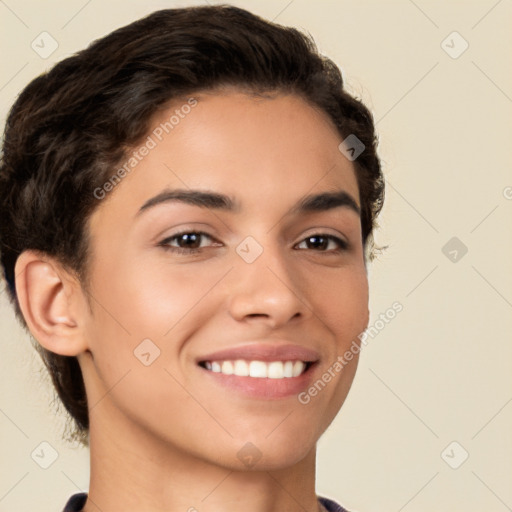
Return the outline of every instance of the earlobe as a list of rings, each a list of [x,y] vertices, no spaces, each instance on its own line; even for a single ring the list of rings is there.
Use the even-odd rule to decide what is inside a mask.
[[[88,349],[82,327],[83,323],[80,314],[80,288],[62,267],[59,263],[48,257],[31,250],[26,250],[18,257],[15,268],[15,277],[16,292],[22,313],[29,329],[36,340],[46,349],[57,354],[68,356],[74,356]]]

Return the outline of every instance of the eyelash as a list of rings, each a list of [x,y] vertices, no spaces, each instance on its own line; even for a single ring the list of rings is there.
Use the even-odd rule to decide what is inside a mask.
[[[177,233],[161,241],[158,245],[164,249],[164,250],[173,252],[177,254],[195,254],[201,252],[202,247],[196,248],[186,248],[170,246],[170,242],[178,239],[184,235],[198,235],[209,239],[215,241],[213,237],[207,233],[202,231],[182,231],[184,232]],[[340,253],[349,249],[349,244],[344,240],[333,235],[322,233],[314,233],[301,240],[300,244],[312,238],[323,238],[329,241],[334,241],[338,246],[338,248],[334,250],[316,251],[314,252],[321,252],[331,254],[336,253]],[[301,251],[305,249],[297,249]]]

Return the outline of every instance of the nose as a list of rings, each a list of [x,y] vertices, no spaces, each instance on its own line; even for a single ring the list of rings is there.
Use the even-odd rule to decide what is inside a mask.
[[[300,291],[298,273],[278,250],[272,250],[267,247],[256,261],[249,263],[242,261],[237,262],[236,269],[231,276],[233,284],[230,288],[229,312],[232,318],[240,322],[263,324],[273,329],[286,325],[287,323],[303,319],[310,314],[311,309],[308,304],[307,299]]]

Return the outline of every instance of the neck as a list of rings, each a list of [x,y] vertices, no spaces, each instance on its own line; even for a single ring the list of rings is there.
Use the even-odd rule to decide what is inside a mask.
[[[110,416],[108,420],[94,413],[91,418],[90,431],[91,475],[88,500],[82,512],[104,512],[113,510],[156,512],[238,512],[242,509],[246,512],[316,512],[320,510],[315,491],[315,449],[311,450],[302,460],[290,467],[278,470],[265,468],[242,471],[215,464],[182,451],[166,442],[157,439],[142,427],[121,425]]]

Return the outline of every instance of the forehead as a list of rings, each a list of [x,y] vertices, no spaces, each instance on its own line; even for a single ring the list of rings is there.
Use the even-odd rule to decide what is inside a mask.
[[[118,167],[126,170],[92,216],[113,215],[133,218],[140,206],[151,196],[166,188],[188,188],[220,192],[235,198],[243,205],[266,204],[287,207],[309,193],[343,189],[359,201],[357,182],[353,164],[337,150],[342,138],[328,116],[296,95],[277,94],[270,97],[261,97],[231,91],[195,94],[193,100],[185,98],[160,111],[154,117],[148,134],[133,150],[129,150],[126,159]]]

